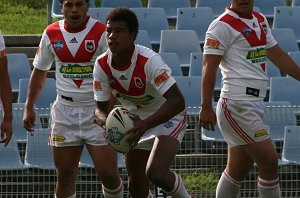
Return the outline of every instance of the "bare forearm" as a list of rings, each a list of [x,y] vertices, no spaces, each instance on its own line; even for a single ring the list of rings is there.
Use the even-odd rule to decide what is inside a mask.
[[[31,75],[30,81],[28,87],[27,97],[26,102],[26,106],[34,106],[37,100],[44,85],[47,73],[47,71],[37,70],[39,69],[34,69]]]

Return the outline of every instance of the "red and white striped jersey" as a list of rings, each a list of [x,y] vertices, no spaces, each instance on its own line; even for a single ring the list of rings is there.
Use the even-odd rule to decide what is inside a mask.
[[[94,97],[96,101],[107,101],[111,97],[111,93],[120,101],[122,105],[133,113],[138,115],[142,118],[147,117],[157,110],[165,101],[163,94],[175,83],[175,79],[171,75],[171,69],[167,66],[159,55],[150,49],[139,45],[135,45],[135,49],[132,55],[130,64],[121,68],[112,65],[112,54],[109,50],[97,59],[94,68]]]
[[[33,63],[33,66],[41,70],[49,70],[54,60],[55,62],[57,92],[60,94],[74,98],[78,101],[93,101],[93,91],[92,87],[93,79],[93,68],[96,58],[103,53],[107,49],[107,45],[105,35],[105,25],[89,17],[85,26],[85,27],[76,31],[68,29],[65,20],[61,20],[50,25],[46,28],[42,36],[42,38]]]
[[[223,57],[220,66],[223,78],[221,96],[225,98],[240,100],[260,100],[266,96],[267,84],[269,79],[266,73],[266,64],[267,58],[266,49],[275,46],[277,43],[271,34],[271,32],[266,18],[260,13],[253,11],[252,16],[247,18],[239,15],[229,8],[226,8],[226,11],[211,23],[206,34],[204,50],[203,54],[209,54],[222,55]]]

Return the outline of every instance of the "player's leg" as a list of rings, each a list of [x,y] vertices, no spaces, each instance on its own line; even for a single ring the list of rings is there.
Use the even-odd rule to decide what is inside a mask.
[[[132,198],[143,198],[152,197],[149,193],[149,188],[150,186],[149,181],[145,174],[146,166],[150,152],[151,151],[139,149],[135,149],[130,151],[125,155],[125,157],[126,167],[128,175],[129,188],[130,194]]]
[[[69,146],[67,147],[53,147],[53,155],[54,161],[56,168],[57,179],[56,186],[56,191],[55,193],[57,198],[64,198],[68,197],[72,198],[76,196],[76,185],[75,183],[78,169],[78,165],[80,158],[82,152],[83,146]]]
[[[249,155],[245,152],[241,146],[237,146],[229,148],[228,149],[228,154],[227,165],[220,178],[217,186],[216,193],[216,197],[219,198],[226,198],[237,197],[238,194],[242,183],[242,180],[247,176],[249,171],[252,167],[253,165],[253,161]]]
[[[149,157],[148,163],[146,169],[146,174],[150,181],[154,184],[162,189],[169,195],[175,198],[189,198],[190,196],[187,192],[185,188],[182,180],[180,176],[170,170],[170,167],[175,157],[179,147],[179,141],[175,138],[168,136],[163,135],[155,138],[155,139],[151,153]]]
[[[123,196],[123,183],[121,179],[118,174],[117,161],[117,154],[115,150],[109,145],[97,146],[86,144],[88,150],[93,160],[94,165],[97,173],[102,183],[102,189],[105,197],[108,198],[122,198]]]
[[[248,145],[244,148],[246,152],[250,155],[257,165],[259,170],[258,185],[258,189],[261,195],[261,197],[273,197],[275,198],[280,197],[279,176],[278,175],[278,156],[275,148],[271,139],[269,137],[269,139],[253,144]]]

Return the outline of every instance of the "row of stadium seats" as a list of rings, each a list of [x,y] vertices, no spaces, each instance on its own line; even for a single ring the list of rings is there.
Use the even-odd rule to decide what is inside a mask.
[[[187,8],[192,7],[190,0],[147,0],[147,8],[155,8],[159,7],[164,9],[168,19],[177,19],[177,8]],[[276,6],[287,6],[286,0],[260,0],[258,1],[254,1],[254,6],[259,8],[266,16],[272,18],[273,16],[273,8]],[[218,0],[196,0],[194,7],[212,7],[215,17],[222,13],[225,7],[227,7],[230,5],[230,1]],[[143,8],[142,0],[101,0],[99,6],[103,8],[106,7],[110,7],[112,8],[120,6],[125,6],[131,8]],[[59,4],[59,0],[53,0],[51,10],[51,16],[54,18],[62,18],[63,16],[60,9]],[[90,7],[95,9],[96,5],[95,0],[90,0]],[[293,0],[292,6],[299,6],[300,4],[298,0]]]

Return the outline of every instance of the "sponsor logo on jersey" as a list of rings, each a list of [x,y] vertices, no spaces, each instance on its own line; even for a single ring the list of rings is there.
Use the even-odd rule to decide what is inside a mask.
[[[75,37],[68,42],[70,43],[78,43],[78,42]]]
[[[266,49],[262,48],[258,48],[258,49],[251,51],[248,52],[246,58],[247,60],[251,60],[251,62],[255,64],[256,63],[266,62],[267,61],[267,57],[266,56],[267,52]]]
[[[54,42],[54,48],[59,51],[64,47],[62,40],[58,40]]]
[[[60,68],[60,71],[63,75],[64,78],[71,78],[78,79],[89,78],[93,78],[93,65],[83,66],[82,66],[78,64],[70,64],[66,65],[62,65]]]
[[[162,125],[166,128],[170,128],[173,127],[173,122],[169,121],[166,122]]]
[[[60,142],[64,142],[65,141],[65,137],[60,135],[54,134],[53,139],[53,141]]]
[[[98,81],[94,81],[93,84],[94,89],[97,90],[102,90],[101,85],[102,84]]]
[[[252,29],[248,27],[244,27],[242,30],[242,34],[246,36],[248,36],[252,31]]]
[[[253,21],[252,27],[255,28],[257,27],[256,23],[254,22]]]
[[[154,83],[157,85],[155,86],[159,86],[165,82],[166,82],[169,77],[169,76],[165,70],[164,72],[159,75],[156,77],[155,76]]]
[[[85,49],[90,52],[93,52],[95,49],[95,44],[94,40],[85,40]]]
[[[146,105],[151,103],[151,102],[154,98],[153,96],[149,95],[143,96],[145,97],[138,98],[132,97],[125,94],[119,93],[117,93],[116,96],[116,98],[120,98],[126,100],[127,100],[137,105]]]
[[[208,38],[206,41],[206,46],[211,47],[209,48],[219,49],[220,43],[219,41],[211,39]]]
[[[129,80],[122,74],[119,78],[119,80]]]
[[[260,130],[259,130],[255,132],[255,137],[260,137],[268,135],[268,132],[264,129]]]
[[[134,77],[134,80],[136,87],[141,88],[144,86],[144,85],[140,77]]]

